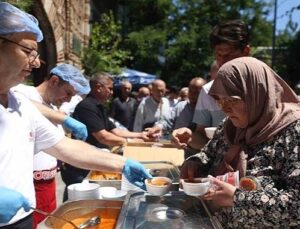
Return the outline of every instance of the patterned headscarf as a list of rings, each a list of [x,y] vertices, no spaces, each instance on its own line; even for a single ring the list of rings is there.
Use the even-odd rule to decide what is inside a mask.
[[[229,118],[225,124],[225,133],[229,142],[233,144],[238,144],[255,145],[265,141],[271,138],[281,130],[293,122],[300,118],[300,104],[297,96],[289,86],[268,66],[264,63],[252,57],[241,57],[228,62],[221,67],[215,80],[209,92],[210,95],[215,98],[233,96],[238,96],[243,99],[246,104],[248,115],[249,124],[245,129],[241,129],[234,126]]]
[[[219,69],[218,74],[208,94],[217,99],[221,97],[237,96],[243,99],[246,104],[249,124],[246,128],[241,128],[235,127],[229,118],[225,121],[224,128],[225,138],[231,147],[224,159],[226,163],[233,164],[229,162],[235,160],[243,145],[250,146],[256,145],[270,139],[281,130],[296,120],[300,119],[300,104],[297,96],[284,80],[279,77],[271,68],[264,63],[252,57],[240,57],[226,63]]]

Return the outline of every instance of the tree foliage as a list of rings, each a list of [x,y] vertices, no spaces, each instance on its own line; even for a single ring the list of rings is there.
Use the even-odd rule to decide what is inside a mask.
[[[251,0],[173,0],[142,0],[138,1],[120,1],[124,8],[122,22],[123,20],[123,35],[122,48],[131,51],[133,58],[125,63],[129,67],[159,75],[170,84],[181,86],[186,85],[191,78],[197,76],[205,76],[213,59],[212,51],[209,44],[209,35],[213,26],[223,21],[235,19],[243,19],[250,25],[251,31],[251,42],[252,46],[270,46],[272,42],[272,23],[266,20],[266,16],[268,13],[269,5],[261,1]]]
[[[91,33],[90,38],[89,46],[83,52],[83,64],[87,74],[89,75],[99,71],[103,71],[111,73],[116,74],[120,73],[123,62],[130,58],[129,52],[118,48],[121,40],[120,29],[120,24],[116,23],[113,15],[111,12],[108,14],[102,14],[101,18],[101,22],[93,25]]]
[[[9,0],[5,1],[27,12],[30,11],[31,8],[33,3],[33,0],[21,0],[23,1],[17,0]]]

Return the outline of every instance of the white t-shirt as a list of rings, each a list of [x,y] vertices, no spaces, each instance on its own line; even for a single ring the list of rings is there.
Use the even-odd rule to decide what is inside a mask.
[[[8,95],[8,107],[6,108],[0,104],[0,171],[0,186],[6,187],[17,191],[23,194],[29,201],[32,206],[35,206],[35,197],[32,172],[33,170],[33,158],[34,154],[44,149],[50,148],[59,142],[64,136],[57,128],[44,117],[30,101],[20,94],[10,91]],[[12,218],[8,224],[11,224],[27,216],[30,212],[25,212],[22,207],[16,215]],[[0,224],[1,227],[7,224]]]
[[[66,102],[62,103],[62,104],[59,108],[59,110],[63,112],[67,115],[69,116],[72,115],[75,109],[75,108],[80,101],[82,101],[83,98],[79,95],[75,94],[77,95],[72,96],[71,100],[68,102]]]
[[[200,125],[210,127],[217,127],[221,121],[225,118],[225,114],[224,113],[216,103],[215,101],[208,93],[213,83],[213,81],[211,81],[203,86],[198,98],[197,102],[193,119],[193,122]]]
[[[53,178],[54,175],[55,177],[55,173],[51,173],[46,172],[47,170],[51,170],[56,169],[57,163],[57,159],[54,157],[42,151],[38,153],[34,156],[34,158],[33,167],[34,171],[45,171],[42,175],[42,173],[35,173],[35,179],[39,180],[43,178],[43,176],[45,180]],[[33,101],[35,101],[43,104],[55,110],[58,108],[53,105],[50,105],[46,104],[36,88],[37,87],[20,84],[19,85],[11,89],[14,91],[22,94],[27,98]],[[63,129],[61,125],[54,125],[63,133],[64,133]]]

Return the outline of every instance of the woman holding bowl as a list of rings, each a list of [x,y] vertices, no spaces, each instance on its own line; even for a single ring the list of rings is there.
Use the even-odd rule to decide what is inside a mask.
[[[252,57],[241,57],[228,62],[221,67],[209,93],[219,104],[227,117],[218,128],[212,140],[197,154],[188,158],[182,166],[181,173],[182,178],[204,177],[210,174],[214,176],[222,175],[230,171],[239,171],[240,177],[248,176],[253,178],[256,189],[249,192],[213,178],[213,182],[217,187],[215,191],[208,192],[203,198],[208,201],[214,208],[215,214],[223,226],[231,228],[242,228],[249,227],[262,228],[280,226],[285,228],[300,226],[300,110],[300,105],[297,96],[287,84],[269,67],[264,63]]]

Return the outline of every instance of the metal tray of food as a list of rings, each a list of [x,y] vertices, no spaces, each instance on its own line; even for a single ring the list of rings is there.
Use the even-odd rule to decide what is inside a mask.
[[[218,229],[222,227],[218,221],[210,213],[204,202],[200,199],[195,197],[185,195],[183,192],[174,191],[162,197],[150,195],[142,192],[129,193],[125,200],[115,229],[153,229],[151,228],[160,229],[172,229],[176,228],[185,229],[201,228],[210,229]]]
[[[117,173],[113,173],[98,171],[90,171],[88,175],[87,174],[87,179],[90,181],[88,182],[97,183],[102,187],[114,187],[118,189],[121,189],[121,181],[122,175]]]
[[[66,202],[56,209],[53,213],[56,216],[60,216],[75,223],[77,226],[84,222],[88,219],[94,216],[100,216],[102,222],[97,226],[92,228],[104,228],[111,229],[115,228],[120,212],[122,207],[123,201],[104,200],[100,200],[80,200],[76,201]],[[51,217],[47,217],[40,225],[39,223],[39,228],[44,229],[50,229],[48,228],[57,229],[64,229],[73,228],[71,225],[61,220]]]
[[[140,163],[142,163],[152,176],[156,177],[159,176],[169,177],[172,181],[172,183],[171,190],[175,191],[179,189],[180,172],[177,166],[176,166],[170,162],[164,161],[144,161]],[[90,182],[97,183],[102,187],[106,187],[110,186],[115,187],[118,189],[121,189],[121,174],[113,173],[100,172],[94,171],[90,171],[88,175],[87,174],[87,178]]]

